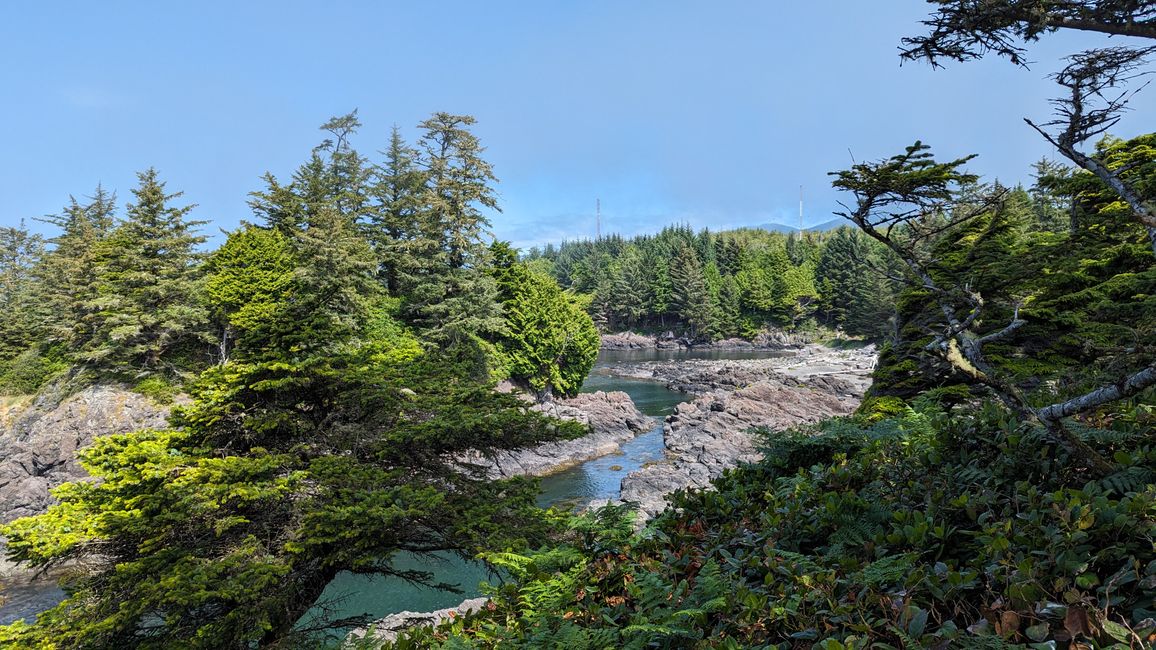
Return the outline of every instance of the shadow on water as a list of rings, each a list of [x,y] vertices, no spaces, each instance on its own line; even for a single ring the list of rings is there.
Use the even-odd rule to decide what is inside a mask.
[[[6,585],[0,596],[4,600],[0,604],[0,625],[7,625],[22,619],[32,619],[40,612],[55,606],[65,598],[65,593],[50,579],[45,579],[32,582],[15,584],[10,586]]]
[[[606,365],[618,363],[690,359],[751,359],[791,356],[791,352],[764,350],[675,349],[671,350],[642,349],[603,351],[593,371],[583,386],[583,392],[623,391],[628,393],[641,412],[655,418],[657,426],[622,445],[621,452],[585,462],[542,479],[539,506],[577,507],[592,501],[617,497],[623,476],[649,463],[661,459],[664,453],[661,420],[689,396],[668,390],[658,382],[609,376]],[[497,579],[482,563],[447,554],[433,557],[399,554],[395,560],[397,568],[429,571],[435,575],[435,580],[457,586],[461,593],[418,586],[398,578],[341,573],[326,589],[319,602],[325,603],[330,617],[339,618],[367,614],[376,618],[403,611],[429,611],[455,606],[463,600],[480,595],[479,582],[493,582]],[[13,586],[3,593],[8,599],[0,608],[0,625],[31,616],[58,603],[65,594],[51,582],[38,582],[23,587]],[[302,619],[304,623],[319,610],[313,610]]]
[[[622,445],[621,452],[591,460],[542,478],[538,504],[543,507],[580,507],[593,500],[611,499],[619,495],[621,478],[647,463],[661,459],[664,453],[661,420],[688,397],[653,381],[619,378],[594,371],[583,385],[582,392],[623,391],[628,393],[640,411],[655,418],[655,427]],[[376,618],[403,611],[429,611],[455,606],[465,599],[479,596],[478,582],[493,582],[495,577],[487,571],[483,563],[452,556],[434,558],[400,555],[399,562],[403,568],[428,571],[435,574],[437,580],[457,585],[460,594],[418,586],[400,579],[342,573],[328,586],[321,598],[321,602],[328,602],[329,614],[337,618],[369,613]],[[614,357],[600,358],[600,364],[621,361]]]

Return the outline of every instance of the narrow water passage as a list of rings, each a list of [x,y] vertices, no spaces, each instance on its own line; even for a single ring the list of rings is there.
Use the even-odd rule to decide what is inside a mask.
[[[571,505],[579,506],[591,501],[615,498],[619,495],[621,479],[646,464],[661,459],[664,454],[662,420],[690,396],[669,390],[659,382],[613,376],[607,371],[613,364],[690,359],[749,359],[790,356],[789,352],[743,349],[735,350],[636,349],[602,351],[595,366],[582,387],[582,392],[625,391],[641,412],[654,418],[655,427],[622,445],[620,452],[591,460],[543,478],[538,502],[542,507]],[[431,611],[455,606],[465,599],[479,596],[478,582],[494,580],[482,563],[449,556],[431,561],[409,556],[399,558],[405,567],[430,571],[442,582],[458,585],[461,594],[415,586],[397,578],[374,578],[346,573],[341,574],[327,587],[321,601],[331,600],[330,606],[338,618],[368,613],[378,618],[402,611]]]
[[[622,445],[621,452],[591,460],[542,478],[538,504],[543,507],[585,504],[592,500],[618,497],[621,478],[645,464],[663,458],[662,419],[687,397],[654,382],[613,377],[605,373],[605,361],[600,356],[600,362],[584,384],[581,392],[627,391],[640,411],[655,418],[655,428]],[[435,574],[439,581],[458,586],[462,593],[420,587],[397,578],[377,577],[342,573],[328,586],[320,600],[327,603],[331,616],[338,618],[368,613],[377,618],[402,611],[431,611],[455,606],[464,599],[480,596],[479,582],[495,580],[482,563],[448,555],[435,558],[421,558],[403,553],[397,559],[402,568],[424,570]]]
[[[611,376],[608,366],[619,363],[695,358],[718,359],[744,359],[780,356],[784,353],[762,350],[648,350],[602,351],[594,369],[584,384],[582,392],[623,391],[628,393],[639,410],[655,419],[655,428],[622,445],[621,452],[588,461],[542,479],[539,504],[543,506],[575,504],[618,497],[621,479],[629,473],[663,456],[662,419],[688,396],[668,390],[657,382]],[[439,581],[458,586],[462,593],[417,587],[400,579],[342,573],[329,585],[322,597],[334,619],[368,613],[377,618],[401,611],[428,611],[455,606],[464,599],[479,596],[478,583],[495,579],[480,562],[464,560],[455,556],[423,558],[401,553],[395,560],[399,568],[425,570],[434,573]],[[43,581],[7,590],[8,601],[0,606],[0,625],[28,617],[55,605],[65,596],[52,582]]]

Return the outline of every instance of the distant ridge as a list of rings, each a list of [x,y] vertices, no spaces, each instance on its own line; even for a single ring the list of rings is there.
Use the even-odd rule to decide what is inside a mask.
[[[850,222],[845,219],[838,217],[825,222],[804,228],[803,231],[818,232],[823,232],[833,230],[843,226],[849,226]],[[788,233],[799,232],[799,228],[779,223],[767,223],[755,226],[756,228],[773,232]]]

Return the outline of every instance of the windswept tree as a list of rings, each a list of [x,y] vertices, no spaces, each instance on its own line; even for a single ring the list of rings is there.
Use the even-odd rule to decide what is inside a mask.
[[[1132,344],[1118,347],[1111,365],[1114,375],[1063,399],[1042,405],[1029,399],[991,363],[985,349],[1012,338],[1025,324],[1017,304],[1004,325],[996,329],[985,318],[993,309],[972,285],[934,277],[932,260],[921,258],[915,237],[942,232],[931,217],[952,202],[956,185],[968,179],[959,169],[966,159],[937,164],[919,143],[900,156],[837,173],[836,186],[854,193],[857,202],[844,215],[899,256],[942,313],[941,328],[926,348],[944,356],[956,369],[990,390],[1022,417],[1038,421],[1085,466],[1104,474],[1112,467],[1068,430],[1063,420],[1140,394],[1156,383],[1156,369],[1149,352],[1150,325],[1138,318]],[[1089,153],[1082,147],[1116,125],[1135,90],[1127,86],[1148,72],[1143,68],[1153,46],[1124,45],[1083,51],[1068,58],[1067,65],[1053,77],[1065,92],[1053,101],[1055,119],[1043,124],[1025,121],[1084,172],[1058,182],[1069,189],[1091,179],[1115,196],[1107,202],[1125,207],[1113,212],[1146,231],[1152,252],[1156,254],[1156,200],[1151,183],[1152,157],[1142,137],[1125,146],[1102,143]],[[930,34],[904,39],[902,55],[907,60],[925,60],[937,67],[942,59],[964,61],[993,52],[1025,66],[1025,44],[1057,30],[1083,30],[1146,40],[1156,39],[1156,5],[1126,0],[1090,0],[1073,2],[929,0],[938,10],[926,21]],[[1111,290],[1111,285],[1132,287],[1146,272],[1115,275],[1109,281],[1086,289],[1085,296]],[[1147,291],[1132,289],[1129,301],[1142,300]],[[1072,219],[1073,238],[1083,229]]]
[[[910,282],[940,316],[932,323],[932,335],[923,350],[941,357],[956,373],[976,385],[986,388],[1021,418],[1041,423],[1078,463],[1099,474],[1111,473],[1113,466],[1069,429],[1064,420],[1070,416],[1085,413],[1139,394],[1156,383],[1156,367],[1143,352],[1120,355],[1120,365],[1132,365],[1131,370],[1088,390],[1041,404],[1039,395],[1028,395],[1014,377],[989,358],[988,349],[1011,338],[1029,322],[1021,316],[1021,304],[994,306],[964,275],[944,273],[934,243],[949,233],[988,218],[978,237],[969,238],[972,248],[961,252],[969,261],[975,261],[976,248],[999,222],[990,218],[1007,192],[1000,191],[989,195],[985,202],[958,204],[960,188],[975,181],[975,177],[961,169],[971,156],[943,163],[935,161],[926,145],[917,142],[903,153],[881,161],[857,164],[851,169],[835,173],[834,187],[850,192],[855,199],[842,214],[869,236],[885,246],[904,262]],[[992,312],[1009,314],[1003,323],[993,321]]]
[[[990,52],[1007,58],[1015,64],[1027,66],[1025,43],[1038,40],[1041,36],[1061,30],[1077,30],[1120,36],[1156,38],[1156,6],[1149,2],[1128,0],[927,0],[936,9],[931,17],[923,22],[929,29],[928,35],[903,38],[902,55],[907,60],[923,59],[937,66],[941,59],[960,61],[977,59]]]
[[[1132,0],[1000,0],[993,2],[974,2],[970,0],[928,0],[939,8],[925,24],[931,29],[929,35],[903,38],[902,58],[909,60],[925,60],[937,67],[941,59],[963,61],[979,58],[990,52],[1009,58],[1015,64],[1026,65],[1024,43],[1038,40],[1041,35],[1060,30],[1080,30],[1156,41],[1156,4]],[[1130,208],[1130,218],[1142,224],[1147,230],[1156,254],[1156,204],[1137,187],[1134,173],[1129,176],[1127,167],[1113,168],[1100,158],[1081,149],[1088,141],[1106,133],[1119,122],[1130,98],[1138,89],[1127,86],[1150,72],[1143,68],[1156,46],[1125,45],[1087,50],[1068,57],[1068,64],[1053,77],[1066,93],[1052,101],[1056,118],[1040,126],[1025,117],[1025,121],[1076,165],[1094,175],[1115,192]]]

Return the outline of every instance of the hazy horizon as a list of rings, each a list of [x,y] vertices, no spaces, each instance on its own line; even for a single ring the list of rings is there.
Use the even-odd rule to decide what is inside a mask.
[[[365,126],[353,144],[373,158],[395,123],[412,142],[416,123],[438,110],[475,115],[477,133],[496,172],[503,213],[492,215],[494,235],[520,247],[594,236],[596,198],[602,201],[602,231],[634,236],[675,222],[721,230],[769,222],[797,225],[799,186],[804,186],[806,225],[829,221],[837,205],[826,172],[895,153],[919,138],[943,158],[979,153],[969,168],[990,180],[1030,183],[1030,164],[1053,151],[1021,118],[1047,119],[1056,86],[1045,77],[1062,66],[1059,57],[1108,39],[1084,33],[1049,35],[1030,47],[1030,71],[995,57],[934,71],[925,64],[900,65],[897,49],[902,36],[918,34],[930,7],[921,0],[872,3],[832,1],[801,4],[656,2],[537,6],[514,3],[439,3],[438,8],[351,2],[325,8],[296,3],[212,3],[162,8],[141,4],[6,7],[0,11],[0,51],[11,64],[0,75],[11,99],[0,110],[8,152],[0,179],[0,224],[48,229],[31,219],[60,211],[70,195],[85,196],[101,183],[126,203],[139,170],[155,166],[171,191],[183,191],[210,236],[252,217],[245,203],[266,171],[286,179],[323,137],[319,124],[356,108]],[[1156,89],[1140,93],[1115,133],[1127,137],[1143,131],[1142,117],[1156,109]]]

